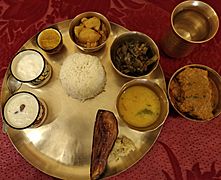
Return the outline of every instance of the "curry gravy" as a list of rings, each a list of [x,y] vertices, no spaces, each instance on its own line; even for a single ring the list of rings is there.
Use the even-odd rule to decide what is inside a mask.
[[[120,117],[129,124],[129,125],[140,128],[146,127],[154,123],[157,119],[159,115],[161,109],[160,105],[160,101],[158,97],[153,91],[146,87],[141,85],[137,85],[139,86],[133,86],[128,88],[123,92],[119,98],[118,106]]]

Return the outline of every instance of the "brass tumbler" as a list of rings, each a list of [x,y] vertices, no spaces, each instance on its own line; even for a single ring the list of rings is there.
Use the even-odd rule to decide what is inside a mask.
[[[173,11],[171,15],[171,23],[170,27],[167,32],[163,37],[160,42],[161,47],[164,52],[170,57],[179,58],[184,57],[190,54],[198,44],[207,42],[213,38],[217,32],[219,27],[219,20],[217,15],[213,8],[207,4],[201,1],[184,1],[176,6]]]

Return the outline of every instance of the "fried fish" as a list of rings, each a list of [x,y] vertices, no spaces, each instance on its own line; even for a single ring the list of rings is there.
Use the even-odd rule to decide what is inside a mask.
[[[96,117],[96,121],[94,127],[93,141],[92,150],[91,160],[90,175],[91,179],[98,179],[103,173],[106,167],[108,157],[112,149],[118,134],[118,125],[117,120],[113,112],[112,112],[105,110],[98,110]]]

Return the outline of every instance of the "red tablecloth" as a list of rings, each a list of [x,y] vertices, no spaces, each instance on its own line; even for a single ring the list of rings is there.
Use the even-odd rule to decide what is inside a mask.
[[[75,17],[79,13],[90,10],[100,12],[106,16],[111,21],[124,26],[130,30],[134,30],[144,32],[154,39],[159,46],[159,41],[170,22],[170,14],[172,10],[181,0],[109,0],[102,1],[98,0],[19,0],[0,0],[0,79],[1,83],[8,65],[12,57],[27,40],[41,29],[54,23]],[[181,117],[171,108],[169,116],[157,141],[149,152],[136,164],[126,171],[109,179],[136,179],[143,180],[149,179],[153,180],[168,179],[168,180],[175,179],[180,180],[184,179],[198,180],[221,179],[221,116],[207,123],[199,123],[188,121]],[[10,142],[6,134],[0,132],[0,179],[53,179],[53,178],[41,172],[26,162],[15,149]],[[160,63],[164,71],[167,81],[176,70],[184,65],[194,63],[204,64],[214,69],[221,75],[221,31],[218,32],[214,39],[207,43],[199,46],[194,53],[187,57],[180,59],[172,59],[167,57],[161,52],[161,56]],[[204,0],[214,8],[220,17],[221,9],[221,0]]]

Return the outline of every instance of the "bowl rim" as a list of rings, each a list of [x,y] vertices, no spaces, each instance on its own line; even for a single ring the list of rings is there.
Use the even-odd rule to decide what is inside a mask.
[[[110,59],[112,66],[118,74],[122,76],[123,77],[131,79],[146,78],[147,77],[158,67],[160,59],[160,54],[159,49],[157,45],[153,39],[149,36],[141,32],[137,31],[127,31],[129,32],[125,32],[117,36],[112,43],[110,49]],[[129,35],[134,35],[143,36],[149,40],[152,44],[149,46],[154,47],[155,50],[156,48],[156,53],[158,58],[157,59],[153,68],[146,74],[139,76],[131,76],[123,73],[119,70],[116,67],[113,62],[112,56],[113,46],[117,41],[119,41],[120,38],[124,38],[125,37]]]
[[[139,79],[134,79],[127,82],[122,86],[118,92],[118,94],[115,103],[115,108],[118,116],[120,120],[124,122],[130,129],[136,130],[142,132],[150,132],[155,130],[162,126],[165,122],[168,116],[169,112],[169,101],[167,97],[167,95],[163,88],[160,87],[157,83],[153,81],[148,79],[141,78]],[[123,92],[127,89],[133,86],[135,86],[138,85],[144,86],[150,89],[151,90],[159,97],[159,94],[154,91],[153,89],[157,88],[162,94],[161,98],[160,98],[160,102],[161,106],[163,104],[166,106],[164,108],[166,109],[163,118],[161,119],[159,124],[154,126],[154,125],[157,121],[157,120],[153,123],[148,126],[144,127],[137,127],[130,124],[120,115],[118,105],[119,99]],[[162,112],[162,108],[160,112],[161,114]],[[163,100],[163,103],[162,103],[161,99]]]
[[[46,67],[47,61],[41,52],[35,49],[24,49],[22,50],[17,52],[12,59],[12,60],[9,66],[10,72],[13,77],[18,81],[22,83],[29,83],[34,81],[40,77],[42,76],[42,74],[44,71]],[[43,63],[43,67],[39,74],[35,77],[33,79],[27,80],[22,80],[17,76],[13,73],[13,69],[14,61],[20,54],[28,52],[29,51],[39,55],[40,56]]]
[[[221,83],[221,77],[218,72],[217,72],[213,69],[205,65],[201,64],[188,64],[190,65],[186,65],[176,70],[171,77],[168,84],[167,91],[168,97],[171,104],[177,113],[181,115],[184,118],[191,121],[196,122],[207,122],[212,120],[219,116],[221,114],[221,110],[215,115],[211,118],[207,119],[200,119],[192,118],[187,116],[178,109],[175,104],[170,94],[170,88],[172,80],[181,72],[187,68],[197,68],[205,70],[211,73],[217,77],[220,81]],[[213,82],[216,86],[217,88],[217,85]],[[210,80],[212,79],[208,77]]]
[[[110,36],[111,32],[111,26],[109,21],[106,16],[98,12],[92,11],[86,11],[88,12],[84,12],[77,15],[70,21],[69,28],[69,35],[74,44],[81,50],[87,52],[94,52],[100,50],[106,43]],[[74,37],[75,36],[73,32],[73,28],[76,26],[75,21],[79,19],[80,20],[85,17],[92,17],[90,16],[95,16],[99,18],[106,26],[107,27],[108,33],[107,37],[105,41],[99,45],[95,47],[89,47],[91,48],[84,47],[76,43]]]

